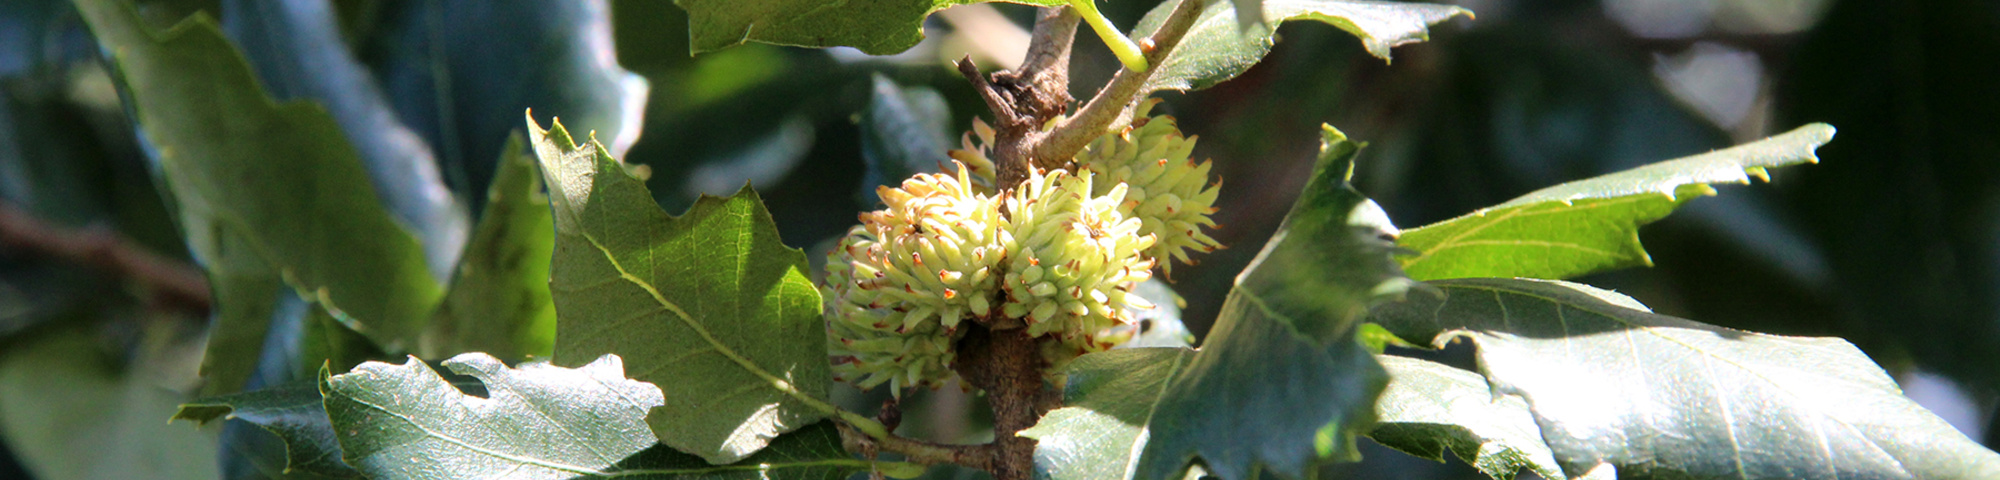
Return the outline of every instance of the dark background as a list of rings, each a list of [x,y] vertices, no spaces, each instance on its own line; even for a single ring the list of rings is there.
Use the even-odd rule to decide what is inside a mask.
[[[1846,337],[1886,367],[1912,396],[1991,448],[2000,444],[2000,163],[2000,2],[1840,0],[1474,0],[1459,2],[1479,16],[1440,24],[1430,42],[1399,47],[1392,65],[1366,55],[1352,36],[1321,23],[1288,23],[1269,58],[1239,78],[1203,92],[1162,94],[1186,133],[1201,136],[1196,157],[1212,159],[1224,183],[1214,237],[1231,247],[1174,270],[1175,288],[1189,301],[1184,321],[1197,335],[1206,332],[1234,276],[1272,233],[1309,172],[1322,121],[1370,144],[1360,158],[1356,183],[1405,228],[1442,220],[1546,186],[1763,138],[1813,121],[1834,124],[1840,132],[1820,153],[1821,164],[1774,170],[1772,184],[1726,187],[1641,232],[1657,266],[1580,279],[1626,293],[1667,314],[1758,332]],[[652,189],[670,212],[685,208],[698,192],[725,194],[749,179],[758,187],[789,244],[808,249],[843,232],[872,201],[867,157],[884,147],[866,141],[877,77],[944,100],[950,121],[932,125],[953,148],[972,117],[987,114],[964,80],[943,66],[971,40],[934,16],[926,44],[897,57],[755,45],[690,58],[684,13],[664,0],[611,1],[618,62],[653,82],[642,136],[626,159],[653,167]],[[0,197],[39,217],[68,227],[112,229],[162,254],[186,257],[149,175],[145,149],[136,141],[80,21],[65,1],[9,0],[0,6]],[[164,432],[209,439],[182,423],[107,440],[84,419],[59,434],[27,430],[11,412],[44,393],[19,380],[34,347],[71,337],[107,393],[172,401],[186,374],[153,376],[155,358],[188,358],[176,345],[199,344],[203,320],[150,314],[126,286],[86,269],[0,246],[0,435],[11,452],[28,445],[119,445],[167,441]],[[370,68],[393,69],[408,8],[451,8],[452,1],[334,1],[349,49]],[[1436,465],[1373,448],[1367,463],[1337,467],[1338,473],[1369,478],[1474,478],[1463,464]],[[1117,64],[1093,35],[1078,35],[1073,90],[1086,98]],[[458,66],[471,86],[509,87],[511,66],[495,61]],[[195,9],[228,18],[213,1],[142,1],[163,25]],[[443,165],[454,189],[478,192],[491,165],[463,162]],[[73,460],[0,453],[0,478],[30,478],[25,465]],[[1101,5],[1117,25],[1132,25],[1151,2],[1116,0]],[[977,438],[979,426],[916,423],[936,436]],[[999,11],[1026,26],[1030,8],[999,4]],[[962,396],[942,395],[918,405],[961,403]]]

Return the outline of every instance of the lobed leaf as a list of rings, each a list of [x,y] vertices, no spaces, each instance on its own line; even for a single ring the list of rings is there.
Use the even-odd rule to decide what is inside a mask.
[[[301,473],[336,478],[362,478],[360,472],[340,460],[342,452],[327,414],[317,384],[301,382],[287,385],[200,399],[180,406],[172,420],[186,420],[202,424],[219,420],[243,420],[278,436],[285,443],[286,463],[283,470],[288,473]]]
[[[1472,16],[1469,10],[1449,5],[1351,0],[1262,0],[1263,19],[1238,21],[1238,8],[1255,2],[1210,0],[1179,44],[1156,68],[1142,91],[1205,89],[1243,73],[1269,53],[1276,40],[1275,29],[1282,21],[1315,20],[1337,27],[1358,37],[1371,55],[1388,61],[1392,47],[1429,39],[1428,27],[1459,15]],[[1160,29],[1178,1],[1167,1],[1152,10],[1133,28],[1133,32],[1152,32]]]
[[[1397,243],[1419,254],[1399,259],[1410,276],[1420,280],[1480,277],[1519,277],[1560,279],[1613,269],[1652,265],[1638,238],[1638,227],[1662,218],[1693,198],[1714,194],[1713,183],[1749,183],[1751,178],[1768,179],[1767,168],[1818,162],[1814,150],[1834,137],[1834,128],[1824,124],[1812,124],[1764,140],[1696,156],[1665,161],[1615,173],[1545,188],[1499,205],[1431,225],[1404,231]]]
[[[923,39],[922,22],[932,13],[952,6],[986,2],[995,0],[856,0],[837,2],[814,0],[676,0],[675,4],[688,11],[691,53],[696,54],[723,49],[749,41],[803,47],[853,47],[872,55],[889,55],[909,49]],[[1067,5],[1068,0],[1004,0],[1013,3],[1047,6]]]
[[[222,0],[217,6],[223,31],[238,47],[264,87],[275,100],[310,100],[322,104],[356,151],[377,197],[398,221],[411,228],[425,249],[427,266],[436,278],[444,278],[464,246],[471,217],[446,185],[430,146],[400,120],[367,67],[359,62],[340,32],[340,19],[332,3],[308,1]]]
[[[646,411],[663,403],[659,387],[627,378],[621,359],[610,354],[575,370],[534,362],[510,369],[492,356],[469,352],[442,363],[456,373],[477,377],[489,394],[484,398],[466,395],[413,356],[401,365],[369,361],[342,375],[322,374],[319,386],[325,410],[347,462],[368,477],[402,479],[467,479],[476,478],[555,479],[604,474],[622,460],[657,443],[645,424]]]
[[[1367,435],[1381,444],[1420,457],[1442,462],[1447,449],[1489,476],[1503,480],[1512,479],[1520,469],[1527,469],[1545,479],[1558,480],[1566,478],[1543,439],[1526,402],[1519,397],[1496,394],[1480,374],[1433,362],[1405,357],[1378,355],[1377,359],[1388,372],[1391,380],[1376,404],[1377,423]]]
[[[554,357],[556,364],[574,364],[611,352],[631,362],[635,378],[667,387],[666,402],[647,418],[661,442],[719,465],[733,463],[764,447],[773,438],[836,413],[826,399],[831,377],[819,293],[811,282],[804,253],[781,243],[776,228],[756,193],[747,186],[728,198],[702,197],[684,216],[671,217],[658,206],[642,183],[595,141],[577,146],[559,122],[546,132],[529,120],[532,138],[550,187],[557,235],[550,286],[559,318]]]
[[[1387,219],[1373,203],[1346,185],[1352,159],[1361,147],[1328,126],[1318,168],[1273,240],[1239,279],[1203,348],[1193,354],[1181,349],[1130,349],[1081,356],[1069,373],[1066,395],[1073,405],[1053,412],[1025,434],[1039,439],[1038,466],[1055,478],[1178,478],[1198,458],[1205,470],[1224,479],[1249,479],[1261,468],[1294,478],[1303,476],[1314,463],[1327,458],[1354,458],[1354,434],[1373,420],[1372,405],[1387,379],[1364,345],[1355,339],[1355,325],[1373,303],[1400,294],[1410,283],[1398,272],[1383,234]]]
[[[555,234],[547,197],[543,195],[540,169],[521,136],[515,134],[507,142],[485,204],[485,208],[459,261],[449,288],[424,336],[424,355],[435,358],[476,351],[511,360],[548,356],[552,354],[555,313],[548,284]]]
[[[1855,347],[1837,338],[1782,337],[1738,331],[1652,313],[1626,296],[1572,283],[1521,279],[1462,279],[1433,282],[1436,291],[1377,308],[1372,319],[1404,338],[1437,345],[1462,337],[1475,342],[1481,372],[1496,391],[1525,399],[1557,461],[1570,476],[1615,472],[1619,478],[1890,478],[1967,479],[2000,477],[2000,455],[1980,446],[1902,394],[1895,382]]]
[[[117,68],[138,127],[153,147],[187,242],[217,284],[219,322],[203,373],[211,378],[210,394],[239,391],[252,365],[232,359],[256,358],[268,320],[273,285],[278,278],[370,338],[392,349],[412,340],[440,295],[440,286],[428,273],[421,246],[378,202],[357,154],[325,109],[307,102],[274,103],[262,90],[241,56],[205,14],[190,17],[164,33],[149,30],[130,6],[116,0],[79,0],[77,6]]]

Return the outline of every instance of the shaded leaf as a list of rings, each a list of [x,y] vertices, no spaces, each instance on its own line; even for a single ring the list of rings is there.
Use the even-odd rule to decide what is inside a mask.
[[[1387,378],[1354,334],[1354,326],[1373,303],[1398,295],[1409,285],[1390,257],[1390,244],[1380,236],[1391,228],[1380,209],[1345,183],[1360,146],[1330,127],[1324,127],[1322,152],[1312,178],[1275,236],[1239,279],[1202,349],[1166,386],[1146,423],[1147,439],[1133,472],[1135,478],[1150,480],[1180,475],[1197,456],[1209,472],[1226,479],[1249,479],[1259,468],[1293,478],[1302,477],[1315,462],[1331,458],[1353,459],[1355,430],[1373,421],[1372,405]]]
[[[1263,20],[1238,22],[1236,6],[1252,2],[1242,1],[1210,1],[1180,43],[1156,69],[1143,91],[1204,89],[1232,78],[1246,71],[1268,54],[1276,40],[1274,28],[1282,21],[1313,20],[1335,26],[1358,37],[1371,55],[1389,61],[1391,47],[1429,39],[1428,27],[1459,15],[1472,16],[1470,11],[1451,5],[1382,2],[1362,0],[1263,0]],[[1134,33],[1158,31],[1178,2],[1168,1],[1153,9],[1133,28]]]
[[[468,478],[555,479],[602,474],[615,463],[656,443],[644,423],[647,410],[662,403],[659,387],[626,378],[622,360],[611,354],[574,370],[537,362],[510,369],[492,356],[469,352],[442,363],[455,372],[476,377],[486,387],[486,398],[466,395],[413,356],[401,365],[369,361],[342,375],[323,374],[319,383],[326,414],[331,420],[346,462],[371,478],[445,479]]]
[[[1727,329],[1652,313],[1628,297],[1578,284],[1520,279],[1461,279],[1433,282],[1438,293],[1412,295],[1406,301],[1377,308],[1373,319],[1404,338],[1439,345],[1462,336],[1476,342],[1481,372],[1499,392],[1524,397],[1557,459],[1571,476],[1616,469],[1619,478],[1993,478],[2000,473],[2000,455],[1981,447],[1903,395],[1894,381],[1857,349],[1841,339],[1771,336]]]
[[[0,438],[4,438],[11,453],[36,479],[67,480],[122,478],[217,478],[216,445],[211,435],[162,421],[182,399],[181,394],[160,387],[171,380],[161,373],[183,376],[192,374],[191,357],[186,372],[159,372],[175,359],[144,351],[128,365],[120,359],[126,351],[108,352],[91,329],[64,329],[9,345],[0,356]]]
[[[262,91],[244,61],[206,15],[194,15],[163,34],[150,31],[128,6],[114,0],[83,0],[77,5],[119,70],[138,123],[160,159],[161,173],[175,200],[181,227],[198,259],[216,276],[267,278],[274,274],[329,311],[385,346],[395,349],[413,337],[439,296],[440,288],[428,273],[420,245],[377,201],[356,152],[324,109],[309,103],[274,103]],[[218,356],[254,356],[254,351],[211,351]],[[223,302],[221,317],[237,305]]]
[[[243,420],[275,435],[284,441],[286,462],[282,470],[340,478],[361,478],[360,472],[341,461],[341,450],[326,411],[316,382],[299,382],[281,386],[197,400],[180,406],[172,419],[192,421],[201,424],[219,420]]]
[[[872,98],[859,123],[861,151],[866,168],[859,195],[863,205],[872,205],[879,200],[876,193],[877,186],[893,186],[918,173],[935,173],[948,158],[946,151],[952,146],[947,131],[951,118],[948,104],[941,94],[928,87],[901,87],[880,73],[872,75]]]
[[[595,141],[579,146],[558,122],[545,132],[530,119],[532,140],[550,186],[557,235],[551,286],[559,318],[554,361],[570,365],[612,352],[630,360],[636,379],[669,387],[667,402],[647,419],[662,442],[717,464],[733,463],[764,447],[771,438],[834,414],[825,392],[831,379],[819,294],[811,283],[803,252],[784,246],[758,195],[747,186],[731,198],[703,197],[683,216],[671,217],[655,203],[644,185]]]
[[[376,194],[391,214],[415,231],[425,249],[428,266],[437,278],[444,278],[463,247],[471,221],[467,212],[445,185],[430,146],[399,120],[366,67],[357,61],[342,38],[332,3],[312,0],[222,0],[220,7],[222,27],[252,66],[261,83],[275,100],[313,100],[324,106],[358,154]]]
[[[675,4],[688,11],[692,54],[696,54],[731,47],[748,41],[804,47],[852,46],[874,56],[903,52],[923,39],[922,22],[932,13],[947,7],[993,0],[863,0],[840,2],[827,2],[815,0],[676,0]],[[1006,0],[1012,3],[1049,6],[1066,5],[1068,0]]]
[[[638,140],[650,89],[648,80],[619,66],[612,31],[610,5],[606,0],[548,2],[536,0],[424,0],[384,2],[375,41],[360,47],[400,119],[427,140],[438,155],[446,177],[474,211],[481,211],[508,137],[519,128],[518,115],[530,107],[540,114],[564,118],[581,132],[596,132],[618,156]]]
[[[1389,373],[1391,380],[1376,404],[1378,424],[1369,431],[1369,437],[1389,447],[1421,457],[1442,462],[1446,451],[1453,451],[1463,460],[1496,479],[1512,479],[1520,469],[1528,469],[1545,479],[1558,480],[1566,478],[1544,441],[1526,402],[1518,396],[1496,395],[1480,374],[1428,361],[1403,357],[1377,355],[1377,359]]]
[[[456,270],[448,290],[424,336],[424,353],[433,359],[468,352],[484,352],[500,358],[513,360],[551,356],[556,319],[548,282],[554,246],[553,222],[537,161],[527,152],[525,141],[518,135],[509,138],[479,221]]]
[[[897,462],[871,462],[846,451],[842,445],[837,427],[832,422],[821,422],[778,437],[766,448],[736,463],[727,465],[712,465],[699,457],[679,452],[664,445],[657,445],[621,461],[605,475],[582,476],[577,479],[604,478],[629,478],[659,480],[689,479],[712,480],[839,480],[852,478],[854,474],[878,470],[893,478],[909,478],[924,472],[923,466]]]
[[[1749,183],[1751,178],[1768,178],[1767,168],[1817,162],[1814,150],[1831,139],[1835,128],[1824,124],[1812,124],[1765,140],[1700,155],[1656,163],[1616,173],[1548,187],[1504,203],[1438,223],[1402,232],[1397,244],[1420,253],[1398,259],[1412,278],[1423,279],[1482,277],[1522,277],[1560,279],[1611,269],[1651,265],[1651,260],[1639,242],[1638,227],[1662,218],[1690,199],[1714,194],[1713,183]]]

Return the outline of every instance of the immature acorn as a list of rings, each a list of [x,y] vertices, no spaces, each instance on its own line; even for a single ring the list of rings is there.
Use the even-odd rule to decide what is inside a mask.
[[[918,174],[897,188],[881,187],[877,192],[888,208],[860,215],[861,225],[854,227],[829,256],[828,277],[822,289],[830,313],[829,332],[835,339],[832,354],[837,359],[836,373],[867,389],[888,381],[896,391],[912,385],[933,385],[951,375],[951,341],[957,338],[962,321],[991,312],[997,295],[998,267],[1006,254],[1000,241],[1005,223],[998,210],[999,200],[975,192],[966,167],[960,164],[956,175]]]
[[[1046,173],[1035,172],[1004,199],[1009,222],[1000,240],[1010,253],[1002,266],[1005,274],[1000,286],[1006,292],[1002,313],[1008,317],[1024,319],[1030,336],[1060,339],[1061,348],[1044,343],[1044,353],[1057,365],[1083,353],[1110,349],[1119,339],[1102,336],[1112,327],[1127,322],[1126,307],[1146,308],[1151,305],[1137,295],[1128,294],[1136,283],[1150,278],[1154,261],[1141,253],[1154,244],[1154,237],[1140,233],[1141,221],[1124,216],[1118,207],[1124,198],[1125,187],[1116,185],[1102,195],[1091,195],[1094,177],[1088,171],[1079,176],[1060,170]]]
[[[1133,115],[1134,120],[1128,128],[1099,137],[1076,157],[1077,164],[1099,175],[1093,194],[1104,195],[1114,188],[1127,188],[1119,213],[1142,220],[1140,233],[1158,237],[1146,255],[1159,260],[1169,275],[1171,270],[1170,258],[1185,263],[1193,263],[1186,253],[1190,250],[1205,252],[1220,248],[1220,244],[1200,230],[1216,225],[1211,217],[1220,183],[1211,183],[1209,162],[1197,164],[1189,159],[1197,138],[1182,136],[1171,116],[1146,117],[1159,100],[1151,99],[1140,103]]]

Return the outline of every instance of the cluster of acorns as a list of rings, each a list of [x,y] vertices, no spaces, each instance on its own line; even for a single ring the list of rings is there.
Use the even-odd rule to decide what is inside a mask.
[[[888,383],[894,393],[913,386],[935,387],[953,374],[954,348],[968,322],[1018,318],[1041,343],[1045,359],[1058,366],[1081,354],[1109,349],[1131,336],[1132,311],[1154,308],[1132,290],[1171,258],[1190,264],[1187,250],[1210,251],[1220,246],[1200,229],[1215,226],[1209,218],[1218,188],[1209,181],[1209,164],[1189,161],[1195,139],[1182,136],[1171,117],[1146,117],[1154,101],[1139,106],[1131,126],[1101,137],[1073,159],[1073,170],[1038,171],[1014,188],[995,192],[994,164],[987,156],[994,132],[979,122],[963,141],[965,149],[951,151],[956,173],[915,175],[898,188],[880,187],[877,192],[887,208],[864,214],[830,254],[822,293],[827,302],[835,376],[865,389]]]

